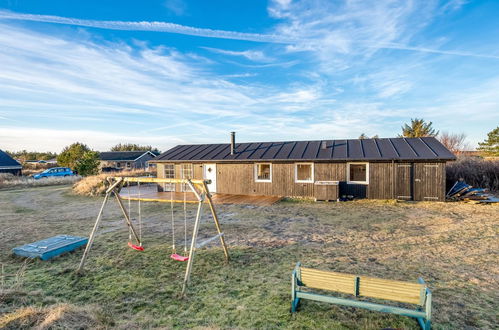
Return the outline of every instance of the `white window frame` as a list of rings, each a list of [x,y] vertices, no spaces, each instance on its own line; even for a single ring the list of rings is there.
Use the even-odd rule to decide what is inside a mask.
[[[300,163],[295,163],[295,183],[313,183],[314,181],[314,163],[308,162],[302,162]],[[311,171],[312,171],[310,180],[298,180],[298,165],[311,165]]]
[[[254,176],[255,182],[268,182],[266,183],[272,182],[272,163],[255,163],[254,168]],[[268,179],[258,179],[258,166],[260,165],[270,165],[270,178]]]
[[[163,165],[163,174],[164,178],[170,179],[174,179],[175,177],[175,164],[173,163],[168,163]],[[163,186],[164,191],[175,191],[175,183],[164,183]],[[167,166],[172,166],[173,168],[173,177],[167,177]],[[166,187],[168,186],[169,188]]]
[[[347,184],[363,184],[368,185],[369,183],[369,163],[367,162],[348,162],[347,165]],[[366,165],[366,180],[364,181],[351,181],[350,178],[350,165]]]
[[[181,178],[184,179],[188,179],[190,178],[186,178],[184,174],[184,166],[190,166],[190,168],[192,175],[190,179],[193,179],[194,173],[194,165],[191,163],[181,163],[180,166]],[[189,185],[186,183],[182,183],[181,186],[181,191],[184,192],[188,192],[191,190]]]

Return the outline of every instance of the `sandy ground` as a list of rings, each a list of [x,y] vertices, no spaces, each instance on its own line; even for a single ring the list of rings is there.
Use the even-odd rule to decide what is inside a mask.
[[[366,201],[332,203],[284,202],[268,207],[229,205],[218,206],[218,211],[229,246],[243,248],[268,248],[270,254],[274,248],[299,247],[322,251],[302,261],[306,265],[319,268],[401,280],[414,280],[420,276],[428,282],[435,295],[434,314],[437,325],[471,328],[493,328],[497,325],[499,294],[499,205],[482,205],[459,203]],[[72,195],[69,187],[59,186],[0,191],[0,262],[11,266],[17,261],[10,256],[10,248],[58,234],[88,235],[101,203],[102,198],[91,198]],[[142,229],[146,244],[171,242],[170,204],[142,203],[144,225]],[[98,235],[113,232],[127,234],[119,209],[113,200],[106,209],[104,223]],[[176,205],[175,212],[178,246],[183,244],[183,216],[181,205]],[[210,218],[206,215],[200,233],[201,239],[214,235],[214,230]],[[191,204],[188,208],[188,218],[193,219],[196,207]],[[137,202],[131,205],[136,218]],[[193,222],[189,221],[188,231],[192,229]]]

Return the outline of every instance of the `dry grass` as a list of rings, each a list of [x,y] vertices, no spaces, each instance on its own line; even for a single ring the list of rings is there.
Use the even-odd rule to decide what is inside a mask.
[[[73,184],[82,178],[79,176],[57,177],[51,177],[39,179],[37,180],[33,178],[24,176],[15,176],[11,174],[4,173],[0,173],[0,189],[5,188],[16,188],[37,187],[41,186],[62,185]]]
[[[171,235],[168,214],[169,204],[142,203],[145,252],[139,253],[126,247],[128,234],[118,207],[114,202],[109,203],[83,277],[76,277],[73,272],[82,254],[81,250],[47,262],[35,261],[28,265],[21,285],[10,291],[0,302],[0,318],[33,307],[36,327],[46,319],[46,311],[62,304],[79,307],[86,311],[105,310],[107,314],[100,316],[89,312],[91,320],[81,320],[82,324],[123,328],[259,328],[370,329],[393,328],[417,329],[416,321],[408,318],[305,301],[297,315],[290,315],[290,274],[297,260],[310,267],[413,282],[421,275],[428,283],[434,298],[434,324],[436,329],[493,329],[497,326],[499,226],[499,205],[481,205],[458,203],[374,201],[363,200],[343,203],[284,202],[268,207],[222,205],[217,208],[231,253],[231,264],[221,264],[223,254],[219,248],[209,248],[200,250],[194,266],[189,298],[185,300],[178,299],[184,264],[169,261]],[[0,237],[0,260],[12,274],[20,267],[23,259],[11,257],[11,247],[59,234],[88,235],[103,198],[89,198],[71,194],[69,188],[41,188],[0,191]],[[213,227],[205,218],[200,230],[200,240],[213,234]],[[182,207],[177,204],[175,212],[181,232]],[[192,219],[195,213],[194,206],[189,206],[188,217]],[[177,236],[177,244],[182,245],[182,239]],[[135,216],[138,205],[132,205]]]
[[[74,184],[73,188],[73,192],[78,195],[89,196],[96,196],[104,194],[107,188],[106,178],[112,176],[123,176],[127,177],[132,176],[151,176],[156,173],[152,172],[143,170],[133,170],[129,171],[124,171],[117,173],[108,173],[86,177]]]
[[[447,163],[446,170],[447,184],[452,185],[458,180],[463,179],[467,183],[475,187],[486,188],[492,191],[499,191],[499,160],[487,160],[468,157],[462,157],[455,161]]]
[[[3,315],[0,319],[0,329],[34,329],[38,330],[55,329],[105,329],[110,325],[105,323],[95,308],[84,307],[80,307],[70,304],[63,303],[45,307],[22,307],[12,312]]]

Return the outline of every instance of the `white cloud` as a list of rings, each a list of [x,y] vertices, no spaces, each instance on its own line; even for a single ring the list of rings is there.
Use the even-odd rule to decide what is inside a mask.
[[[187,9],[187,5],[184,0],[165,0],[164,5],[165,7],[174,13],[179,16],[184,15]]]
[[[53,23],[104,29],[117,30],[142,31],[149,31],[173,33],[180,34],[212,38],[243,40],[258,42],[281,43],[288,43],[294,41],[277,35],[268,34],[248,33],[192,27],[167,22],[145,21],[136,22],[124,21],[108,21],[90,20],[62,17],[58,16],[26,14],[18,13],[2,10],[0,10],[0,19],[18,20]]]
[[[238,56],[246,58],[249,60],[254,61],[260,61],[267,62],[272,60],[272,59],[266,56],[263,51],[256,50],[234,51],[215,48],[207,47],[200,47],[202,48],[212,52],[215,53],[232,56]]]

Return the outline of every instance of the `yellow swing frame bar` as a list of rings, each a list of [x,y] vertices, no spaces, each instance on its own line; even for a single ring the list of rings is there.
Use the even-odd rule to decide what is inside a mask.
[[[129,216],[119,192],[125,183],[133,182],[140,183],[176,183],[187,184],[196,197],[198,201],[186,201],[193,203],[198,203],[196,218],[192,235],[189,257],[183,282],[182,295],[185,295],[189,283],[197,244],[196,245],[202,211],[203,204],[206,200],[210,208],[211,213],[224,253],[226,262],[230,261],[228,250],[215,208],[208,187],[211,182],[210,180],[178,179],[155,178],[143,177],[108,177],[107,180],[110,185],[106,192],[103,202],[97,217],[81,260],[76,272],[80,273],[82,272],[95,238],[95,236],[101,222],[104,209],[112,194],[114,195],[118,204],[124,215],[125,221],[137,243],[141,243]],[[152,201],[157,202],[172,202],[172,200],[165,200],[142,198],[130,198],[130,200],[138,200],[148,202]],[[173,200],[173,202],[179,203],[184,201]]]

